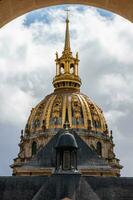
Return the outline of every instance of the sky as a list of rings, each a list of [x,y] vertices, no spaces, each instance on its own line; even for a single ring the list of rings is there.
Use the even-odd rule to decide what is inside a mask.
[[[16,158],[19,151],[18,144],[20,140],[20,133],[22,128],[23,130],[31,110],[38,102],[48,94],[53,92],[52,80],[55,74],[55,52],[58,51],[60,56],[64,46],[65,20],[65,11],[66,7],[70,9],[70,22],[71,48],[74,55],[78,50],[80,59],[79,74],[82,80],[81,92],[86,94],[101,107],[104,112],[109,127],[113,132],[116,156],[120,159],[120,162],[124,167],[122,171],[122,176],[133,176],[133,161],[132,157],[133,151],[133,78],[133,27],[131,22],[119,16],[107,11],[87,6],[71,5],[65,6],[56,6],[38,10],[26,14],[14,20],[3,27],[0,31],[0,176],[9,176],[12,172],[9,166],[13,163],[13,159]]]

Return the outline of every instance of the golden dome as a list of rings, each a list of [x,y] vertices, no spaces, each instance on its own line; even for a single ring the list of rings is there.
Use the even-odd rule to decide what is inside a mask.
[[[33,109],[32,110],[28,122],[26,126],[26,132],[29,133],[42,132],[46,130],[46,129],[63,128],[63,126],[65,122],[66,110],[68,110],[68,119],[70,124],[70,128],[74,128],[85,129],[97,132],[105,133],[106,134],[108,133],[107,126],[102,110],[93,102],[90,99],[90,98],[85,95],[80,93],[68,92],[64,91],[63,93],[57,93],[55,92],[47,96]]]

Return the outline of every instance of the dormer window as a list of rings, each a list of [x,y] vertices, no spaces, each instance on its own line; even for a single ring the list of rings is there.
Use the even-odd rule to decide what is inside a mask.
[[[68,171],[72,172],[77,171],[77,149],[78,147],[74,136],[70,133],[65,131],[65,133],[61,134],[58,139],[57,141],[56,148],[56,168],[55,172],[58,173],[58,172],[61,173],[63,171]]]

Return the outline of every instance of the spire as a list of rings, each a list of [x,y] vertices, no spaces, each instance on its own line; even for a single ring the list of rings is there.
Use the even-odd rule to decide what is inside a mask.
[[[69,52],[67,53],[71,52],[70,43],[70,39],[69,26],[69,21],[68,12],[71,11],[67,9],[66,12],[67,12],[66,23],[66,27],[65,40],[64,52]]]

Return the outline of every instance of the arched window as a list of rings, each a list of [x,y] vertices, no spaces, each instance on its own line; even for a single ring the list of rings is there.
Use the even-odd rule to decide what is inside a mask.
[[[93,119],[92,121],[93,125],[93,127],[98,128],[100,127],[99,121]]]
[[[39,119],[36,119],[35,122],[35,127],[38,128],[40,127],[40,123]]]
[[[56,116],[54,119],[54,125],[56,129],[58,126],[58,118]]]
[[[102,146],[100,142],[97,142],[97,151],[98,155],[102,156]]]
[[[74,64],[70,64],[70,74],[74,74]]]
[[[63,74],[64,74],[64,65],[65,64],[61,63],[60,68],[60,73]]]
[[[37,143],[34,141],[32,144],[32,155],[35,155],[37,151]]]

